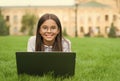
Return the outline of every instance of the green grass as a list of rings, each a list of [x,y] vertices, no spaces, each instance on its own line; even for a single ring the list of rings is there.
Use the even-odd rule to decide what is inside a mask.
[[[72,51],[75,51],[77,54],[76,58],[76,62],[75,75],[72,77],[63,79],[61,78],[54,78],[50,75],[49,74],[41,77],[39,76],[35,76],[23,75],[18,79],[16,67],[15,52],[18,51],[26,51],[27,43],[29,37],[27,36],[6,36],[4,37],[0,36],[0,81],[62,81],[60,80],[65,81],[119,81],[120,79],[120,38],[113,39],[111,38],[71,38],[69,37],[70,41],[71,39],[72,47]]]

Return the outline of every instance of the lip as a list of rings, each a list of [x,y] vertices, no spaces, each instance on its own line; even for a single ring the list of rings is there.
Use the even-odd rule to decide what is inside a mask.
[[[51,35],[46,35],[47,38],[51,38],[53,36]]]

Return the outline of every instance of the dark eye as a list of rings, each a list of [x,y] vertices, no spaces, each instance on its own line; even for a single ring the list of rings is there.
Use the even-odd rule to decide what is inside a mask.
[[[52,26],[51,29],[56,29],[57,27],[56,26]]]
[[[47,29],[49,27],[45,26],[42,26],[43,29]]]

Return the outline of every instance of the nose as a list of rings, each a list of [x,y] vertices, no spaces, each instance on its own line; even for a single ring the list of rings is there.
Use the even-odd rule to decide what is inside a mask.
[[[47,32],[51,32],[51,30],[52,29],[48,28]]]

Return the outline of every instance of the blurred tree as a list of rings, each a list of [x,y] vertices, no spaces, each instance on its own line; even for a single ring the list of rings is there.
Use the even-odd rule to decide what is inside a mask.
[[[25,35],[27,33],[29,35],[33,35],[33,32],[34,26],[36,23],[37,17],[35,15],[31,14],[25,14],[22,19],[22,23],[21,32],[23,32]]]
[[[116,37],[116,29],[113,23],[112,22],[110,30],[108,34],[108,37]]]
[[[1,13],[1,8],[0,11],[0,33],[1,37],[3,35],[9,35],[9,28],[6,23],[4,19],[2,14]]]
[[[64,36],[68,36],[67,33],[66,28],[64,28],[63,33]]]

